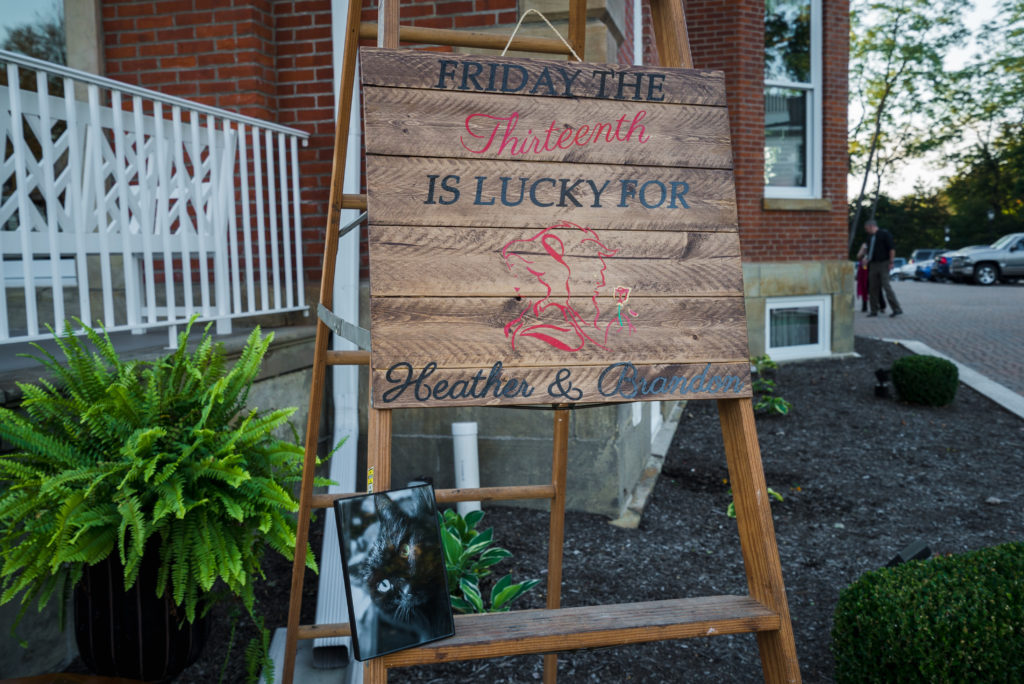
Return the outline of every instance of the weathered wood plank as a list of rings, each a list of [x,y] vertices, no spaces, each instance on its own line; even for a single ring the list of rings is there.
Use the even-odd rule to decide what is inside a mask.
[[[371,296],[511,296],[536,297],[545,295],[545,283],[529,274],[528,268],[558,268],[558,264],[537,243],[522,241],[542,231],[517,229],[425,227],[414,231],[404,227],[371,226],[368,253],[374,277],[370,281]],[[701,296],[742,294],[739,236],[735,233],[601,231],[599,235],[575,229],[557,241],[578,273],[563,272],[562,282],[591,274],[594,282],[582,283],[584,295],[603,282],[606,297],[611,299],[615,286],[629,286],[632,296]],[[557,273],[551,274],[546,280],[554,286]],[[573,232],[578,239],[570,241]]]
[[[749,597],[721,596],[551,610],[520,611],[476,616],[456,616],[456,637],[382,657],[387,667],[536,653],[545,653],[711,635],[759,632],[778,629],[780,620],[778,615]]]
[[[725,106],[725,85],[723,72],[706,70],[686,70],[604,64],[577,63],[535,59],[474,56],[404,50],[383,51],[371,48],[361,48],[360,55],[363,84],[389,87],[434,89],[466,92],[470,91],[528,95],[549,98],[588,98],[718,106]]]
[[[591,165],[451,159],[409,158],[367,155],[368,212],[372,223],[380,225],[545,227],[563,219],[598,230],[619,229],[737,231],[737,219],[732,171],[725,170],[638,168],[595,164]]]
[[[620,318],[614,298],[597,302],[582,297],[542,302],[511,297],[499,298],[371,298],[371,315],[373,319],[371,365],[377,370],[401,361],[422,367],[431,361],[444,368],[489,367],[499,359],[507,365],[571,365],[606,362],[610,358],[644,364],[670,361],[735,360],[747,358],[743,298],[629,298]]]
[[[715,596],[596,606],[561,608],[554,610],[541,609],[455,616],[456,635],[451,638],[387,655],[381,659],[389,668],[432,663],[620,645],[661,640],[779,630],[780,617],[752,598],[744,596],[721,595]],[[301,625],[300,639],[350,635],[348,623]]]
[[[641,365],[624,362],[588,366],[577,364],[570,367],[508,367],[500,365],[483,370],[410,367],[400,364],[392,368],[373,368],[373,406],[389,409],[427,406],[510,405],[666,400],[727,399],[751,397],[749,362],[703,362]]]
[[[551,100],[522,96],[368,87],[366,91],[365,139],[367,148],[375,154],[420,156],[626,164],[652,166],[732,169],[732,159],[728,115],[725,108],[591,100],[568,100],[553,109]]]

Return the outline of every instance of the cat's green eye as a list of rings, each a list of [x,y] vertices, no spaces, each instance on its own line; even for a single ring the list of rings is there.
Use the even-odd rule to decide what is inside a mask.
[[[400,556],[404,559],[408,558],[411,554],[411,548],[409,544],[403,544],[400,548]]]
[[[377,586],[377,590],[381,593],[385,593],[391,589],[391,583],[388,579],[384,579],[379,582]]]

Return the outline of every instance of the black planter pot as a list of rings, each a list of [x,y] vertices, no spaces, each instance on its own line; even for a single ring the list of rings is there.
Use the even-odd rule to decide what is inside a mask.
[[[144,557],[137,580],[131,589],[125,592],[123,569],[115,553],[105,561],[85,568],[83,575],[74,592],[74,617],[76,642],[83,662],[95,674],[151,681],[167,680],[177,675],[197,659],[207,638],[207,621],[198,616],[195,623],[190,624],[184,618],[184,610],[175,606],[169,595],[157,598],[155,591],[159,560],[158,553],[149,553]]]

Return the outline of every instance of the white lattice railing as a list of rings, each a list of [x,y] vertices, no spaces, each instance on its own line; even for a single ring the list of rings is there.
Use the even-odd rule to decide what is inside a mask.
[[[0,145],[4,146],[0,175],[0,344],[49,337],[46,324],[61,332],[70,318],[103,323],[109,331],[167,327],[172,342],[176,327],[194,315],[217,322],[217,332],[229,332],[232,318],[305,309],[297,144],[309,134],[0,50]]]

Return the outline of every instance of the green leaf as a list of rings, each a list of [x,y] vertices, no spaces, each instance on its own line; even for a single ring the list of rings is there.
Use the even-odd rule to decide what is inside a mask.
[[[453,610],[459,613],[471,613],[475,612],[472,604],[460,597],[452,596],[451,599],[451,603]]]
[[[448,528],[441,528],[442,543],[446,561],[449,565],[456,566],[460,563],[463,553],[461,542]]]
[[[492,544],[493,528],[488,529],[474,536],[467,545],[464,553],[468,555],[475,555],[483,552]]]
[[[475,612],[480,613],[484,612],[483,604],[477,581],[474,577],[467,576],[460,578],[459,587],[465,599],[471,603]]]
[[[512,584],[512,576],[509,574],[498,580],[492,587],[490,595],[491,609],[492,611],[498,609],[497,598],[505,588]]]
[[[492,547],[484,551],[475,563],[475,566],[482,567],[489,567],[499,562],[504,559],[512,556],[512,553],[501,547]]]
[[[492,601],[491,610],[495,612],[503,611],[507,611],[512,602],[538,584],[539,580],[529,580],[524,582],[513,584],[509,584],[502,589],[497,595],[492,597]]]
[[[480,510],[469,511],[464,519],[466,527],[470,529],[475,529],[484,516],[484,511]]]

